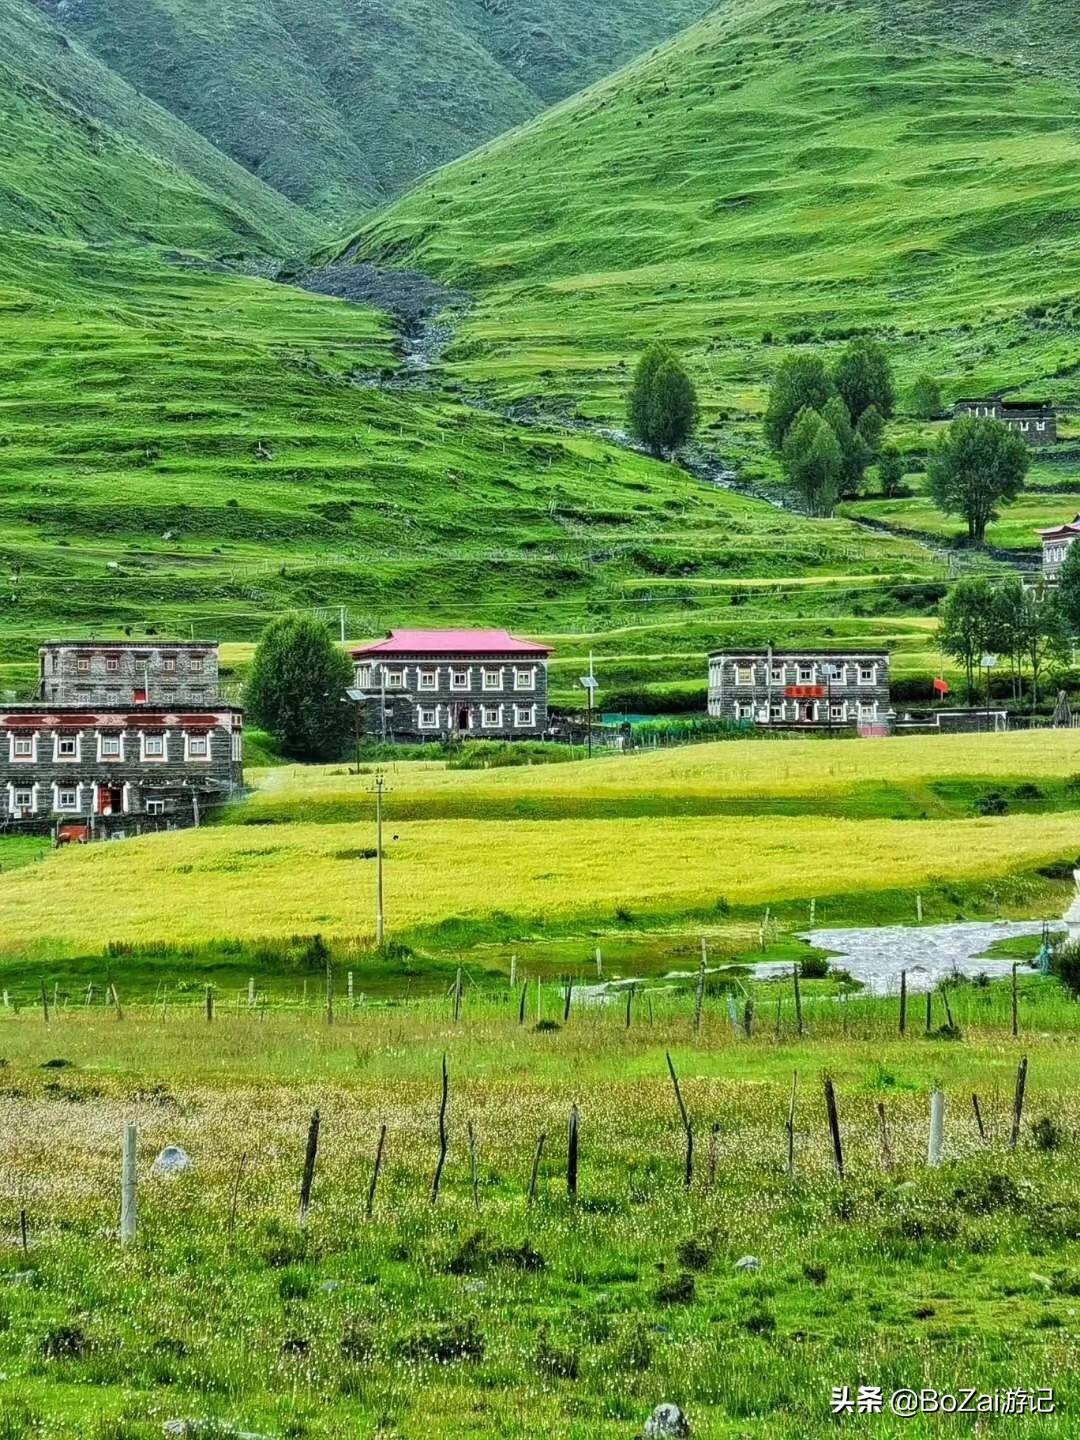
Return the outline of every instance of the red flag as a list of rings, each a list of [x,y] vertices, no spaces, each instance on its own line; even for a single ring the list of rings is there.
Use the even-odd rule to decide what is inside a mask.
[[[934,678],[933,683],[933,689],[939,696],[944,696],[950,693],[950,687],[946,681],[942,678]]]

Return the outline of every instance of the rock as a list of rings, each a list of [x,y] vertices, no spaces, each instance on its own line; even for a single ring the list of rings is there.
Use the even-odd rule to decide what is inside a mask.
[[[165,1435],[173,1440],[266,1440],[268,1438],[255,1432],[243,1431],[232,1426],[212,1419],[174,1418],[164,1422],[162,1428]]]
[[[170,1145],[163,1148],[155,1159],[151,1168],[151,1173],[156,1176],[171,1177],[184,1172],[192,1168],[193,1163],[189,1155],[182,1147]]]
[[[734,1267],[737,1271],[748,1272],[759,1271],[762,1267],[762,1263],[760,1259],[753,1256],[747,1255],[742,1257],[736,1262]]]
[[[692,1433],[684,1413],[678,1405],[668,1402],[657,1405],[645,1423],[642,1440],[686,1440]]]

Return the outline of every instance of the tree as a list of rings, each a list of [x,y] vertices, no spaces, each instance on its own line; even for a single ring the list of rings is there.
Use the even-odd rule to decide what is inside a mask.
[[[1058,577],[1058,602],[1061,614],[1073,637],[1080,637],[1080,544],[1074,542],[1069,548]]]
[[[899,451],[895,446],[885,446],[881,451],[877,465],[879,481],[882,494],[888,498],[894,498],[899,492],[902,485],[905,470]]]
[[[935,378],[927,374],[921,374],[913,383],[909,397],[909,408],[914,417],[928,420],[937,418],[942,412],[942,398],[940,384]]]
[[[699,411],[696,391],[688,374],[671,351],[661,346],[652,346],[643,355],[636,369],[628,400],[628,419],[633,432],[657,457],[677,448],[693,435],[698,422]]]
[[[866,447],[870,457],[876,456],[880,450],[885,430],[885,421],[876,404],[870,404],[859,418],[856,430]]]
[[[983,653],[992,648],[996,638],[994,632],[994,592],[989,580],[982,576],[969,576],[959,580],[943,601],[940,611],[938,642],[940,649],[964,667],[969,705],[975,701],[975,675]]]
[[[852,425],[846,405],[838,394],[829,399],[821,413],[822,417],[831,428],[838,442],[841,458],[841,492],[850,495],[858,494],[870,454],[862,438]]]
[[[284,756],[301,761],[328,761],[339,757],[353,716],[344,694],[353,681],[353,667],[348,657],[335,646],[325,626],[315,620],[294,616],[276,620],[266,629],[257,647],[245,692],[245,702],[251,720],[275,736]]]
[[[1040,678],[1047,664],[1052,661],[1069,662],[1072,652],[1072,636],[1058,595],[1055,590],[1041,586],[1024,587],[1022,605],[1019,614],[1018,637],[1031,678],[1031,711],[1035,712],[1038,702]]]
[[[767,441],[775,454],[782,454],[787,434],[802,410],[821,412],[835,392],[835,387],[821,358],[813,355],[790,355],[783,360],[774,375],[764,421],[764,430]]]
[[[789,481],[798,491],[809,513],[816,516],[831,516],[840,493],[844,470],[844,459],[839,441],[831,425],[819,414],[807,407],[800,411],[787,433],[783,449],[783,465]]]
[[[930,492],[936,505],[945,513],[961,515],[967,521],[969,543],[984,544],[986,526],[998,516],[998,504],[1015,499],[1022,487],[1030,462],[1030,454],[1025,442],[997,420],[965,416],[953,421],[939,440],[928,467]]]
[[[836,389],[845,401],[853,424],[857,425],[864,412],[872,406],[876,406],[883,421],[891,417],[895,407],[895,391],[890,361],[884,349],[873,340],[859,339],[851,343],[840,356],[834,367],[832,376]]]

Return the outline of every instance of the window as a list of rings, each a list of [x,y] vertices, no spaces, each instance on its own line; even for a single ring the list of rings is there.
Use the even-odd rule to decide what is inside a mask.
[[[98,735],[98,760],[123,759],[123,736],[118,733],[103,733]]]
[[[484,666],[482,677],[482,685],[484,690],[501,690],[503,683],[503,673],[501,667],[488,667]]]
[[[385,686],[389,689],[393,688],[398,689],[404,688],[405,680],[405,671],[401,668],[393,668],[384,670],[385,682]]]
[[[830,718],[835,721],[842,721],[846,719],[846,707],[843,702],[837,703],[833,702],[830,706]]]
[[[80,736],[76,734],[57,734],[54,738],[54,761],[77,761],[80,756]]]
[[[770,705],[770,720],[773,722],[782,722],[784,718],[784,705],[777,703]]]
[[[735,684],[741,686],[751,686],[754,682],[754,668],[752,664],[748,664],[741,663],[735,665]]]
[[[76,661],[76,669],[78,673],[89,673],[91,667],[89,657],[79,656]]]
[[[202,656],[191,656],[189,663],[189,671],[194,674],[203,672],[204,666],[204,661]]]
[[[874,683],[875,679],[875,667],[871,666],[859,665],[859,683],[865,685]]]
[[[10,739],[10,757],[12,761],[33,762],[36,758],[36,735],[12,735]]]
[[[168,673],[172,673],[176,671],[176,660],[174,656],[164,656],[162,659],[162,670]]]
[[[11,787],[11,812],[17,815],[26,812],[33,813],[36,809],[35,791],[33,787]]]
[[[812,664],[800,664],[798,668],[798,682],[801,684],[812,684],[814,680],[814,668]]]
[[[774,684],[785,684],[785,667],[781,664],[773,664],[770,670],[770,681]]]
[[[114,673],[118,672],[120,667],[119,656],[107,656],[105,666],[107,672]]]
[[[858,707],[860,719],[871,719],[876,717],[877,706],[876,702],[860,702]]]
[[[165,813],[166,803],[163,799],[157,798],[146,800],[145,807],[146,813],[152,815],[159,815]]]
[[[233,762],[242,762],[243,758],[243,739],[242,732],[236,731],[231,738],[231,757]]]
[[[748,702],[737,702],[735,708],[736,720],[753,720],[754,709],[752,703]]]
[[[467,667],[453,667],[451,670],[451,689],[459,691],[465,691],[469,689],[471,681],[471,670]]]
[[[483,706],[481,712],[481,722],[483,728],[497,728],[501,727],[502,721],[502,709],[498,706]]]
[[[526,668],[516,667],[514,673],[514,684],[516,690],[531,690],[535,688],[535,671],[531,668]]]
[[[524,728],[535,726],[536,706],[523,706],[515,705],[514,710],[514,719],[515,727]]]
[[[419,709],[419,727],[422,729],[433,729],[438,727],[438,707],[428,706],[421,706]]]
[[[438,670],[433,668],[420,668],[418,681],[420,690],[437,690],[438,686]]]
[[[80,808],[80,787],[70,786],[57,786],[56,791],[56,810],[64,812],[78,812]]]
[[[846,676],[846,667],[837,663],[828,663],[823,666],[823,675],[826,682],[834,684],[840,684],[844,683]]]
[[[142,733],[142,744],[141,757],[143,761],[160,762],[167,759],[167,736],[163,733]]]
[[[210,735],[205,734],[191,734],[185,736],[186,752],[186,758],[190,760],[208,760],[210,756]]]

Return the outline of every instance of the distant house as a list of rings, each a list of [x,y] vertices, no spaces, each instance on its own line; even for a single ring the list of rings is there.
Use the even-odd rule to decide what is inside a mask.
[[[240,709],[221,700],[218,690],[218,660],[216,644],[120,644],[90,641],[56,641],[41,647],[38,698],[25,703],[0,705],[0,826],[5,829],[77,834],[80,839],[116,837],[148,830],[197,824],[206,810],[243,788],[243,716]]]
[[[719,652],[709,657],[708,714],[761,727],[804,729],[830,729],[861,728],[872,731],[887,724],[890,716],[889,657],[886,651],[866,650],[844,652],[770,651]]]
[[[1055,407],[1043,401],[1006,401],[991,399],[960,399],[955,402],[953,415],[995,419],[1004,424],[1031,446],[1049,446],[1057,443],[1057,421]]]
[[[1041,538],[1042,548],[1042,569],[1044,577],[1048,579],[1057,579],[1073,542],[1080,536],[1080,514],[1073,521],[1054,527],[1037,531]]]
[[[505,630],[391,630],[385,639],[352,651],[358,690],[362,692],[366,732],[372,737],[411,743],[461,738],[509,740],[541,738],[548,726],[548,647],[514,637]]]

